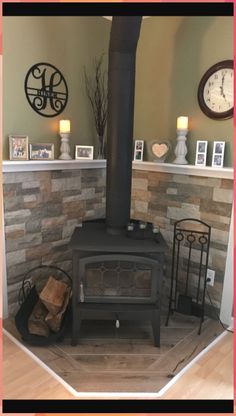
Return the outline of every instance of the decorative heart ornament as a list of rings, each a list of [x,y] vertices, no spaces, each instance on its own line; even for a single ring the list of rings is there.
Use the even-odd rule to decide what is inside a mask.
[[[155,156],[155,160],[159,162],[164,162],[170,150],[170,143],[166,141],[162,141],[158,142],[153,142],[151,146],[151,150],[153,155]]]
[[[157,143],[152,146],[152,150],[153,154],[159,158],[162,158],[167,152],[169,150],[167,145],[163,143],[164,144],[157,144]]]

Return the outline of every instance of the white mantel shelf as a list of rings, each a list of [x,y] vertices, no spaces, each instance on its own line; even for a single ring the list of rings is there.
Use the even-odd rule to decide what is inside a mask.
[[[14,172],[40,171],[63,170],[83,169],[87,169],[106,168],[106,160],[57,160],[40,160],[18,161],[3,161],[3,173]]]
[[[39,160],[35,161],[3,161],[3,173],[17,172],[38,171],[81,169],[89,169],[106,168],[106,160],[61,160],[43,161]],[[133,164],[133,169],[138,170],[162,172],[176,174],[200,176],[227,179],[234,179],[234,172],[233,168],[217,168],[206,166],[208,167],[201,167],[193,165],[178,165],[170,163],[142,162],[135,161]]]
[[[180,165],[169,163],[144,162],[143,162],[133,162],[133,168],[139,170],[151,171],[155,171],[175,174],[190,175],[198,176],[211,177],[226,179],[234,179],[234,172],[233,168],[217,168],[208,166],[204,167],[197,166],[193,165]]]

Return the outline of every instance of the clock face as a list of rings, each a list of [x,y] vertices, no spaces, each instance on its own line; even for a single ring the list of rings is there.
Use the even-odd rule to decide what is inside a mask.
[[[206,72],[201,81],[199,85],[198,96],[199,104],[203,112],[208,116],[212,118],[219,119],[225,119],[233,116],[233,88],[234,82],[233,65],[233,61],[222,61],[212,67]]]
[[[213,111],[220,113],[227,111],[233,107],[233,69],[229,68],[224,68],[226,69],[221,69],[217,71],[209,77],[207,82],[204,87],[203,94],[204,100],[207,106]]]

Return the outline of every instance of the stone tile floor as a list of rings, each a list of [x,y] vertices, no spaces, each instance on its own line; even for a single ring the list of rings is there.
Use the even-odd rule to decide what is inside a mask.
[[[148,322],[126,321],[120,322],[120,328],[116,329],[114,321],[82,321],[80,342],[77,346],[71,346],[69,332],[62,342],[46,347],[35,347],[23,344],[66,382],[79,392],[151,392],[156,393],[168,383],[172,378],[221,333],[223,329],[217,321],[207,318],[203,324],[201,335],[197,334],[200,319],[175,313],[170,319],[169,326],[165,328],[165,315],[161,321],[161,348],[154,347],[153,343],[151,326]],[[20,336],[15,327],[13,320],[7,319],[4,323],[4,328],[20,341]]]

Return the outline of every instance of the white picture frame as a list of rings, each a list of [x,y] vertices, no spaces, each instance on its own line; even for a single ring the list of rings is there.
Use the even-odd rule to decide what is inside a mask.
[[[31,143],[30,146],[30,160],[45,160],[43,161],[50,160],[54,160],[54,144],[50,143]]]
[[[132,160],[137,161],[141,161],[139,162],[143,161],[144,144],[144,140],[135,140],[134,149],[134,159]]]
[[[87,160],[93,160],[94,150],[94,146],[78,145],[76,145],[75,148],[75,158],[76,160],[80,159]]]
[[[196,150],[195,165],[198,166],[206,166],[207,153],[208,141],[201,140],[197,140],[196,146]]]
[[[214,141],[212,159],[212,167],[221,168],[223,167],[224,161],[225,143],[225,141]]]
[[[28,144],[28,136],[26,135],[10,135],[9,138],[9,158],[10,160],[19,161],[24,161],[29,159]]]

